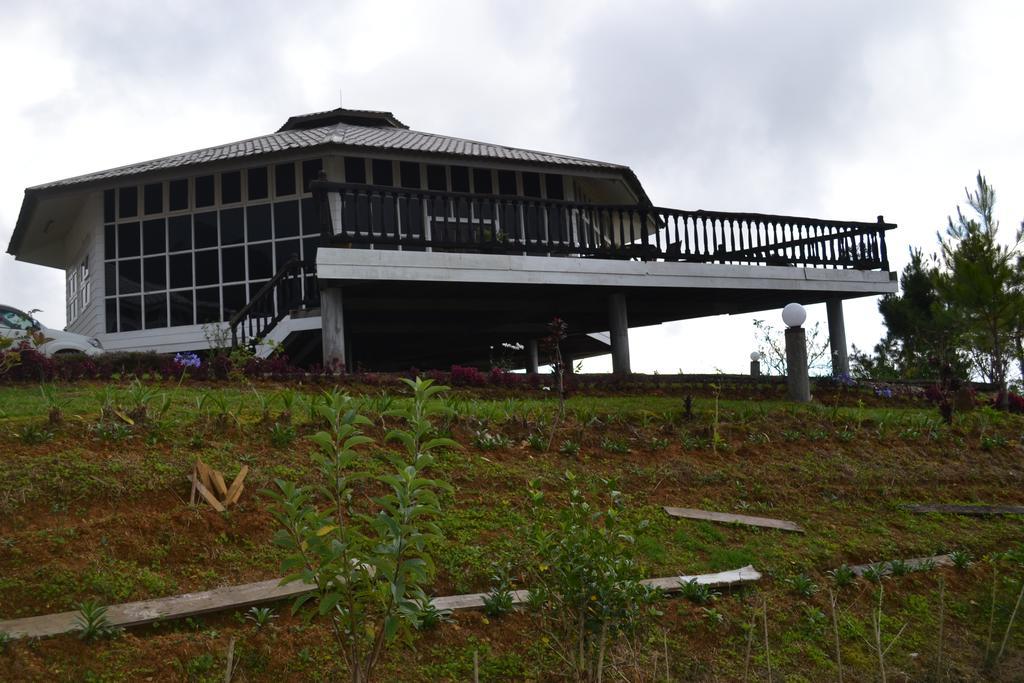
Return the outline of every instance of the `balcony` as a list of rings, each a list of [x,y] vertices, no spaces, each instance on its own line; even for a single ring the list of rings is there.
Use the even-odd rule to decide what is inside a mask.
[[[671,262],[868,270],[889,270],[884,233],[896,227],[879,217],[877,222],[834,221],[802,217],[634,206],[616,206],[528,198],[412,190],[319,181],[312,184],[319,206],[323,247],[527,255]]]

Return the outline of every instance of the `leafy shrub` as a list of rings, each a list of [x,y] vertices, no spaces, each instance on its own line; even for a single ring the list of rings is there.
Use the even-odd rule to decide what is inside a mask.
[[[601,680],[606,662],[622,637],[640,635],[655,614],[659,591],[641,584],[642,569],[635,559],[634,536],[624,526],[621,495],[606,484],[608,505],[592,504],[578,487],[575,476],[568,471],[564,477],[569,490],[568,506],[558,509],[554,528],[548,530],[537,520],[532,531],[533,558],[529,583],[531,587],[530,606],[538,611],[548,633],[552,635],[551,644],[569,668],[575,680]],[[545,498],[533,483],[530,494],[533,505],[540,508]],[[534,519],[544,518],[542,509],[535,509]]]
[[[440,539],[440,529],[429,519],[440,514],[439,490],[452,490],[446,483],[423,477],[433,463],[433,451],[457,445],[449,439],[435,437],[430,418],[443,408],[432,398],[446,389],[427,380],[403,380],[414,392],[411,406],[388,413],[404,421],[406,429],[389,431],[386,438],[403,446],[404,454],[390,453],[383,456],[392,467],[390,473],[371,475],[356,469],[364,456],[357,450],[373,441],[360,430],[371,422],[358,413],[350,397],[336,393],[317,407],[329,427],[311,437],[320,451],[313,457],[321,479],[315,498],[328,501],[322,509],[314,503],[314,489],[277,479],[277,490],[265,492],[277,502],[273,515],[281,528],[273,541],[287,553],[281,564],[285,582],[302,579],[316,588],[295,599],[293,612],[311,602],[317,615],[331,619],[337,652],[345,660],[351,681],[362,683],[371,679],[382,653],[400,637],[407,637],[419,623],[423,595],[422,584],[428,579],[433,565],[429,549]],[[388,491],[371,499],[377,510],[367,513],[353,509],[353,501],[365,497],[357,485],[367,481]]]
[[[415,601],[417,608],[416,620],[417,622],[416,629],[421,632],[432,630],[441,624],[452,621],[451,617],[452,609],[439,609],[427,595],[421,594]]]
[[[484,386],[487,382],[487,376],[476,368],[453,365],[450,370],[450,381],[453,386]]]
[[[950,558],[954,566],[961,571],[966,571],[974,561],[969,551],[961,549],[957,549],[950,553]]]
[[[253,622],[258,630],[270,625],[277,616],[272,607],[258,607],[254,606],[249,609],[246,615],[246,619]]]
[[[275,448],[282,449],[292,444],[296,436],[296,431],[294,427],[289,424],[280,424],[276,422],[270,427],[270,439],[271,445]]]

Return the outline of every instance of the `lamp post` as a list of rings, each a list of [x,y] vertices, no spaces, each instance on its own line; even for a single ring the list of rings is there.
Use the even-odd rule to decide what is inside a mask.
[[[801,327],[806,319],[806,310],[799,303],[790,303],[783,308],[782,315],[783,320],[786,325],[785,336],[786,357],[787,395],[790,400],[798,402],[810,402],[810,391],[805,330]]]
[[[761,353],[755,351],[750,354],[750,375],[753,377],[759,377],[761,374],[760,365]]]

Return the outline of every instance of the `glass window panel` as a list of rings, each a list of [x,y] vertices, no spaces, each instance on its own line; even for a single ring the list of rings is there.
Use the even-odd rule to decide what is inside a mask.
[[[148,255],[166,252],[165,219],[152,219],[143,222],[142,226],[143,234],[143,254]]]
[[[247,170],[247,195],[249,200],[266,199],[269,195],[267,173],[268,169],[265,167],[252,168]]]
[[[237,203],[241,201],[241,171],[221,173],[221,204]]]
[[[552,199],[560,200],[564,199],[563,176],[559,174],[545,174],[545,178],[546,194],[547,198]]]
[[[190,325],[194,324],[193,299],[193,293],[190,289],[185,291],[173,291],[169,293],[170,305],[170,326]]]
[[[150,329],[166,328],[168,325],[168,313],[167,296],[165,292],[160,294],[152,294],[144,296],[144,304],[145,308],[144,312],[145,328]]]
[[[169,182],[169,210],[173,211],[189,209],[189,186],[187,178],[186,179],[173,180]]]
[[[444,166],[434,165],[426,165],[428,189],[436,191],[447,191],[446,171]]]
[[[208,175],[206,176],[200,176],[195,178],[195,204],[197,208],[200,207],[212,206],[215,202],[214,185],[214,175]]]
[[[541,193],[540,188],[540,178],[538,173],[532,172],[522,172],[523,195],[529,197],[540,197]]]
[[[279,164],[275,166],[275,195],[279,197],[284,196],[294,195],[296,191],[296,186],[295,167],[294,163],[290,163]]]
[[[197,285],[205,285],[218,284],[220,281],[219,268],[219,255],[217,250],[195,251],[195,279]]]
[[[241,284],[239,285],[232,285],[223,287],[223,313],[222,320],[227,321],[236,313],[244,307],[247,301],[246,292],[246,285]]]
[[[319,238],[306,238],[302,240],[303,244],[303,253],[302,257],[305,262],[310,263],[314,263],[316,258],[319,242]]]
[[[374,185],[389,186],[394,186],[393,162],[389,160],[374,159],[371,163],[372,167],[372,181]]]
[[[118,263],[119,281],[118,290],[120,294],[131,293],[136,293],[140,291],[141,275],[141,259],[120,260]]]
[[[116,218],[116,199],[115,190],[109,189],[104,191],[103,196],[103,208],[104,222],[113,222]]]
[[[144,186],[143,195],[144,213],[147,214],[163,213],[163,183],[153,183]]]
[[[217,215],[214,211],[205,213],[198,213],[194,215],[194,235],[195,245],[197,249],[215,246],[218,244],[217,229]]]
[[[108,262],[104,264],[104,273],[105,281],[104,286],[106,295],[113,295],[117,293],[117,266],[115,262]]]
[[[498,172],[498,179],[499,195],[512,196],[517,195],[517,191],[515,173],[514,171],[500,170]]]
[[[420,168],[418,163],[414,162],[406,162],[404,161],[400,163],[400,183],[403,188],[420,189]]]
[[[323,168],[323,164],[321,159],[306,160],[302,162],[303,192],[310,192],[310,182],[318,179],[320,172]]]
[[[302,234],[319,234],[320,230],[319,223],[319,214],[315,200],[309,198],[301,200],[301,210]]]
[[[166,289],[167,285],[166,261],[164,256],[157,256],[144,259],[143,267],[144,281],[144,287],[145,291],[149,292]]]
[[[138,212],[138,192],[137,187],[132,186],[130,187],[123,187],[118,190],[118,207],[119,218],[126,218],[135,217]]]
[[[271,209],[269,204],[259,204],[261,205],[250,206],[246,208],[248,237],[249,241],[259,241],[271,239]]]
[[[297,236],[299,233],[299,205],[297,201],[289,201],[285,202],[274,203],[274,219],[275,235],[277,238]]]
[[[280,269],[292,256],[301,256],[301,249],[299,240],[293,240],[276,241],[276,269]]]
[[[117,300],[114,298],[107,298],[105,301],[105,328],[107,333],[115,333],[118,331],[117,324]]]
[[[192,217],[189,215],[179,215],[168,218],[168,243],[169,251],[182,251],[192,249]]]
[[[249,266],[248,279],[262,279],[272,277],[274,273],[273,260],[273,244],[268,242],[248,246],[248,253]]]
[[[366,170],[365,159],[358,157],[347,157],[344,159],[345,177],[346,183],[366,183]]]
[[[140,255],[140,224],[136,222],[132,223],[119,224],[117,229],[118,235],[118,256],[121,258],[132,257]]]
[[[243,212],[242,208],[235,208],[220,211],[220,236],[222,245],[243,243],[245,239],[243,217]]]
[[[451,183],[453,192],[470,192],[469,177],[469,169],[464,166],[451,166]]]
[[[141,296],[119,297],[119,326],[121,332],[141,330],[142,326]]]
[[[116,237],[117,233],[114,225],[105,225],[104,230],[104,255],[105,259],[112,259],[116,258]]]
[[[203,324],[220,321],[220,287],[209,287],[207,288],[201,288],[196,290],[196,324]]]
[[[474,192],[480,194],[493,194],[493,189],[492,175],[490,169],[473,169],[473,178]]]
[[[221,266],[222,282],[230,282],[243,281],[246,279],[245,268],[245,247],[233,247],[221,249]]]
[[[169,273],[170,287],[174,288],[191,287],[193,283],[192,276],[192,261],[193,255],[189,253],[173,254],[169,256]]]

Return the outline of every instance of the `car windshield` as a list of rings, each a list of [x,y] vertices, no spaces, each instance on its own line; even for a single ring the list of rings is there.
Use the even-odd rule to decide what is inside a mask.
[[[29,330],[36,326],[35,321],[29,316],[16,310],[8,309],[0,309],[0,327],[5,327],[18,330]]]

